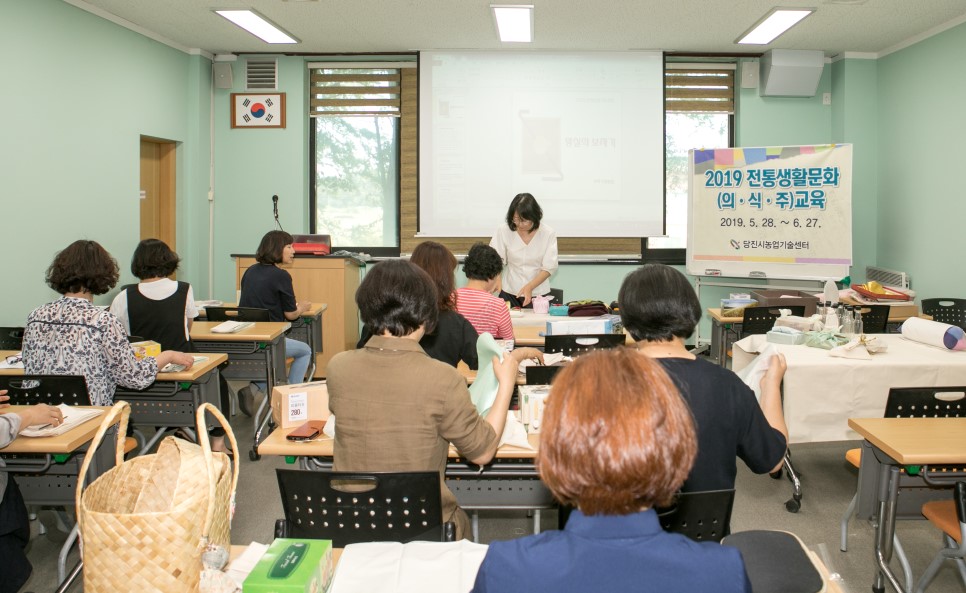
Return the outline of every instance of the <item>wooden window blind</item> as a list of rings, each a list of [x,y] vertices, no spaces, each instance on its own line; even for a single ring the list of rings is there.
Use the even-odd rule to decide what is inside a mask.
[[[400,116],[401,106],[401,78],[400,69],[392,68],[364,68],[327,67],[310,69],[309,110],[310,117],[372,115]]]
[[[734,97],[735,71],[731,69],[718,69],[691,67],[687,68],[676,68],[666,67],[665,72],[665,112],[701,112],[734,113]]]

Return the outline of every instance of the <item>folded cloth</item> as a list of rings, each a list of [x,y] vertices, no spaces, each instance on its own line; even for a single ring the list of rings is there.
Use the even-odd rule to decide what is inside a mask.
[[[482,333],[477,340],[477,350],[479,365],[475,380],[469,387],[472,402],[481,416],[485,416],[487,412],[494,403],[499,386],[498,380],[492,368],[492,358],[497,355],[502,362],[505,352],[504,348],[497,343],[490,333]]]
[[[769,343],[761,349],[759,355],[749,364],[736,372],[739,378],[754,392],[756,399],[760,400],[761,392],[760,383],[770,365],[771,358],[779,352],[778,348],[772,343]]]
[[[856,336],[850,340],[847,344],[832,348],[829,352],[829,356],[860,360],[871,360],[872,357],[861,340],[861,336]]]
[[[505,421],[504,429],[499,442],[499,446],[508,445],[523,449],[533,450],[533,447],[529,444],[527,432],[525,427],[513,412],[507,414],[506,423]]]
[[[901,329],[901,335],[907,339],[949,350],[966,350],[966,332],[960,327],[929,320],[922,319],[917,317],[912,317],[903,322]]]

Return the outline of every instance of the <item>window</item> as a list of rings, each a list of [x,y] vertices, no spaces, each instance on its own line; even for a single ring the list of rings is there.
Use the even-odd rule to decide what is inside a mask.
[[[684,264],[687,242],[688,206],[688,150],[695,148],[731,147],[734,106],[734,64],[667,64],[665,74],[665,177],[666,237],[648,239],[645,260]]]
[[[399,250],[399,236],[401,69],[397,67],[349,67],[345,64],[328,65],[310,64],[309,110],[312,171],[310,194],[311,232],[331,235],[333,246],[378,255],[396,255]]]

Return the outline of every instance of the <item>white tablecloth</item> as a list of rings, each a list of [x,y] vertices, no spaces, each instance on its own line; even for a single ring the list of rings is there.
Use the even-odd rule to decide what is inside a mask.
[[[955,352],[929,346],[903,339],[900,335],[884,334],[875,336],[888,344],[888,352],[871,355],[871,360],[858,360],[830,357],[827,350],[804,346],[774,345],[785,355],[788,366],[783,383],[784,410],[791,443],[817,442],[860,439],[859,435],[847,427],[848,418],[871,418],[882,417],[890,387],[925,387],[929,386],[966,387],[966,352]],[[750,363],[766,343],[764,335],[755,335],[736,342],[733,349],[733,368],[736,372]]]

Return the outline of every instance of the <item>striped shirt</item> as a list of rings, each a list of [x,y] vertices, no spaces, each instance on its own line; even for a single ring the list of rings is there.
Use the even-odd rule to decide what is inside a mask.
[[[481,290],[465,287],[456,290],[456,297],[457,311],[471,323],[479,334],[488,332],[496,339],[513,339],[514,336],[507,303],[498,297]]]

